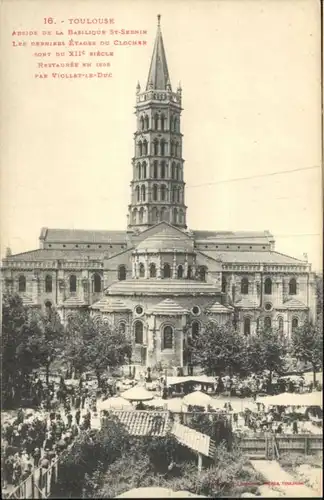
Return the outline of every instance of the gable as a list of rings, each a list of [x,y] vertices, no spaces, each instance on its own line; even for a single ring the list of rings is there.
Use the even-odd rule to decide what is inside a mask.
[[[135,245],[148,238],[155,235],[160,233],[164,233],[165,235],[179,237],[184,240],[192,240],[192,237],[182,230],[168,223],[169,222],[162,221],[151,227],[143,231],[137,235],[132,236],[132,240]]]

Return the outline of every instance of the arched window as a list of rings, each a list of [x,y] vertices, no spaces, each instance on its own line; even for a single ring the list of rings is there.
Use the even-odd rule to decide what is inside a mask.
[[[52,292],[52,277],[51,275],[47,275],[45,278],[45,292],[48,293]]]
[[[250,335],[251,331],[251,321],[249,317],[245,317],[244,320],[244,335]]]
[[[165,155],[166,145],[165,141],[162,139],[160,143],[160,152],[161,156],[164,156]]]
[[[148,144],[146,140],[144,140],[143,143],[143,154],[146,155],[148,154]]]
[[[271,317],[268,316],[264,318],[264,328],[267,329],[271,329],[272,326],[272,322]]]
[[[170,278],[171,276],[171,268],[169,264],[167,263],[165,263],[163,267],[163,277],[166,278]]]
[[[151,214],[152,219],[152,223],[158,222],[157,221],[157,209],[158,208],[154,207],[152,209],[152,216]]]
[[[161,162],[160,175],[160,176],[163,180],[166,176],[166,171],[165,162],[163,162],[165,161]]]
[[[93,291],[94,293],[98,293],[102,291],[102,285],[101,276],[97,273],[96,272],[93,276]]]
[[[241,294],[243,294],[245,295],[249,293],[249,283],[247,278],[243,278],[241,281]]]
[[[21,275],[18,279],[18,288],[19,292],[25,292],[26,290],[26,280],[25,276]]]
[[[145,128],[148,129],[149,127],[149,118],[146,114],[145,119]]]
[[[137,163],[136,170],[136,178],[139,179],[141,178],[141,167],[140,163]]]
[[[139,211],[139,223],[142,224],[144,219],[144,209],[142,206]]]
[[[160,189],[160,197],[161,201],[165,201],[166,199],[166,186],[164,185],[162,185]]]
[[[142,167],[142,178],[144,178],[145,179],[147,175],[146,164],[146,162],[143,162]]]
[[[292,295],[296,295],[297,293],[297,283],[295,278],[292,278],[289,282],[289,294]]]
[[[188,279],[193,279],[193,269],[191,265],[189,265],[188,268]]]
[[[179,213],[179,224],[183,224],[184,220],[184,214],[182,210],[180,210]]]
[[[299,325],[299,323],[298,318],[294,317],[293,319],[292,317],[292,330],[293,334],[295,332]]]
[[[135,192],[136,194],[136,201],[139,202],[140,200],[140,190],[139,186],[136,186]]]
[[[138,144],[138,150],[139,156],[142,156],[143,150],[143,148],[142,141],[139,141]]]
[[[278,327],[279,333],[281,333],[282,334],[284,330],[284,321],[282,317],[279,317],[278,320]]]
[[[227,282],[226,277],[223,273],[222,275],[222,292],[225,293],[226,293],[227,287]]]
[[[69,285],[70,291],[71,293],[75,293],[77,288],[77,280],[75,275],[70,275],[69,281]]]
[[[177,196],[177,201],[179,204],[180,200],[180,189],[181,188],[177,187],[177,192],[176,190]]]
[[[153,263],[151,263],[150,266],[149,271],[150,269],[150,276],[151,278],[155,278],[156,276],[156,265]]]
[[[153,144],[153,153],[154,155],[158,155],[158,140],[156,139],[154,139]]]
[[[139,276],[141,277],[145,277],[145,267],[143,263],[140,263],[139,270]]]
[[[171,171],[171,178],[174,179],[175,179],[175,174],[176,166],[174,162],[172,162]]]
[[[175,145],[175,156],[178,157],[179,151],[179,145],[178,141]]]
[[[142,185],[141,188],[141,201],[144,202],[145,202],[146,196],[146,190],[145,185]]]
[[[141,116],[140,121],[140,126],[141,130],[144,130],[144,120],[143,116]]]
[[[118,280],[121,281],[126,280],[126,266],[124,265],[120,265],[118,268]]]
[[[177,117],[174,118],[173,129],[176,133],[177,131],[178,125],[178,121]]]
[[[136,224],[137,222],[137,209],[134,209],[132,213],[132,220],[133,224]]]
[[[134,325],[134,330],[135,344],[143,344],[143,323],[140,321],[136,321]]]
[[[164,131],[165,127],[165,116],[162,114],[160,118],[161,122],[161,130]]]
[[[118,330],[120,334],[122,334],[126,333],[126,322],[122,321],[118,324]]]
[[[158,178],[158,162],[156,161],[154,161],[153,166],[153,177],[154,179]]]
[[[170,326],[165,326],[163,329],[163,337],[162,348],[165,349],[172,349],[173,347],[173,328]]]
[[[154,119],[154,129],[157,130],[158,130],[158,120],[159,122],[158,116],[159,115],[155,114]]]
[[[171,156],[174,156],[174,141],[171,140],[170,146],[171,152],[170,150]]]
[[[272,294],[272,280],[270,278],[266,278],[264,284],[264,292],[265,294],[270,295]]]
[[[170,119],[170,131],[173,131],[173,117],[171,114]]]
[[[177,165],[177,179],[180,180],[181,180],[182,175],[181,174],[181,168],[179,162]]]
[[[199,269],[199,277],[200,281],[201,281],[205,282],[206,280],[206,268],[204,266],[200,266]]]
[[[174,208],[173,211],[173,223],[176,224],[177,224],[178,214],[178,212],[176,208]]]
[[[52,303],[50,301],[46,301],[45,304],[46,313],[50,313],[52,309]]]
[[[177,278],[179,279],[183,278],[183,266],[181,265],[179,265],[177,269]]]
[[[158,197],[158,186],[154,184],[153,187],[153,201],[157,201]]]
[[[200,323],[197,321],[193,321],[191,325],[191,330],[192,338],[195,339],[198,337],[200,330]]]

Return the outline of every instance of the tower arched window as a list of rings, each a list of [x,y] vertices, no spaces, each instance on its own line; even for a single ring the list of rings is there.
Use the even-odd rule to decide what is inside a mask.
[[[161,221],[168,221],[168,212],[166,208],[164,207],[162,207],[161,210]]]
[[[206,280],[206,268],[204,266],[200,266],[199,269],[199,277],[200,281],[201,281],[205,282]]]
[[[173,115],[171,115],[170,118],[170,131],[173,131]]]
[[[160,189],[160,195],[161,201],[165,201],[166,199],[166,186],[164,185],[162,185]]]
[[[136,170],[136,178],[139,179],[141,178],[141,167],[140,163],[137,163]]]
[[[143,143],[143,154],[146,155],[148,154],[148,144],[146,140],[144,140]]]
[[[139,211],[139,223],[142,224],[144,220],[144,209],[142,206]]]
[[[143,263],[140,263],[139,270],[139,276],[142,277],[140,278],[145,277],[145,267]]]
[[[264,328],[267,329],[271,329],[272,326],[272,322],[271,317],[268,316],[264,318]]]
[[[272,282],[271,278],[266,278],[264,284],[264,293],[268,295],[271,295],[272,293]]]
[[[139,202],[140,200],[140,187],[138,186],[137,185],[135,190],[136,196],[136,201]]]
[[[145,128],[146,130],[149,129],[149,119],[148,115],[145,115]]]
[[[179,153],[179,144],[180,143],[176,142],[175,147],[175,157],[178,157]]]
[[[100,293],[102,290],[102,282],[100,274],[96,273],[93,276],[93,292],[96,293]]]
[[[283,317],[280,316],[278,319],[278,330],[280,334],[281,332],[281,335],[284,331],[284,322]]]
[[[178,178],[178,180],[182,180],[182,177],[181,166],[178,162],[177,166]]]
[[[250,317],[245,317],[244,320],[244,335],[249,336],[251,332],[251,321]]]
[[[161,126],[161,131],[164,131],[165,129],[165,116],[162,114],[160,118]]]
[[[179,265],[177,269],[177,278],[179,279],[183,278],[183,266],[181,265]]]
[[[200,323],[197,321],[193,321],[191,325],[191,334],[193,339],[196,339],[198,337],[200,330]]]
[[[173,127],[173,131],[176,132],[177,132],[178,125],[178,121],[177,117],[174,118]]]
[[[157,221],[157,209],[158,208],[154,207],[152,209],[151,215],[152,219],[152,223],[156,223]]]
[[[179,210],[179,224],[183,224],[184,222],[184,214],[183,210]]]
[[[151,278],[155,278],[156,276],[156,266],[153,262],[152,264],[151,262],[149,270],[150,272],[150,276]]]
[[[118,270],[118,280],[121,281],[126,280],[126,266],[124,265],[119,265]]]
[[[143,344],[143,323],[140,321],[136,321],[134,324],[134,330],[135,344]]]
[[[180,200],[180,189],[178,186],[176,192],[177,201],[179,204]]]
[[[161,156],[164,156],[166,153],[166,144],[164,140],[161,140],[160,145],[160,152]]]
[[[163,267],[163,278],[170,278],[171,276],[171,268],[169,264],[167,263],[165,263]]]
[[[153,153],[154,155],[158,155],[158,141],[156,138],[153,142]]]
[[[171,178],[174,179],[175,179],[175,174],[176,166],[174,162],[172,162],[171,171]]]
[[[241,294],[243,295],[247,295],[249,292],[249,283],[247,278],[243,278],[241,281]]]
[[[161,162],[160,171],[160,176],[163,180],[166,176],[166,169],[165,162],[163,161]]]
[[[24,275],[20,275],[18,279],[18,288],[19,292],[25,292],[26,290],[26,277]]]
[[[142,178],[144,178],[144,180],[147,176],[147,166],[146,162],[143,162],[142,167]]]
[[[132,223],[135,224],[137,223],[137,209],[135,208],[132,213]]]
[[[173,347],[173,329],[172,327],[168,325],[163,328],[163,339],[162,345],[163,349],[172,349]]]
[[[158,178],[158,162],[156,161],[154,161],[153,166],[153,177],[154,179]]]
[[[141,130],[144,130],[144,120],[143,116],[141,116],[140,121],[140,126]]]
[[[142,156],[143,152],[143,148],[142,141],[139,141],[138,144],[138,148],[139,156]]]
[[[170,150],[171,156],[174,156],[174,141],[171,140],[170,146]]]
[[[188,268],[188,279],[193,279],[193,269],[191,265],[189,265]]]
[[[153,186],[153,201],[157,201],[158,197],[158,187],[155,183]]]
[[[293,319],[292,317],[292,330],[293,334],[295,332],[299,325],[299,323],[298,318],[294,317]]]
[[[177,224],[178,220],[178,212],[176,208],[174,208],[173,211],[173,223],[176,224]]]
[[[155,114],[154,119],[154,129],[157,130],[158,130],[158,123],[159,119],[157,114]]]
[[[295,278],[292,278],[289,282],[289,295],[296,295],[297,293],[297,283]]]
[[[45,280],[45,292],[48,293],[52,292],[52,276],[50,275],[46,275]]]
[[[75,275],[70,275],[69,282],[69,288],[71,293],[75,293],[77,289],[77,280]]]
[[[145,202],[146,198],[146,190],[145,185],[142,185],[141,188],[141,201],[144,202]]]

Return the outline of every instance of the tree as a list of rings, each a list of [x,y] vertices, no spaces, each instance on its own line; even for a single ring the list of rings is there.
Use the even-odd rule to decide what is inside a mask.
[[[69,317],[67,322],[65,334],[64,357],[66,361],[75,372],[80,375],[88,369],[87,362],[88,364],[88,358],[87,356],[88,348],[94,340],[97,332],[96,326],[88,313],[83,311],[74,314]]]
[[[40,366],[44,366],[46,371],[46,382],[48,385],[49,377],[50,367],[54,360],[58,359],[63,353],[64,329],[57,311],[51,309],[44,314],[39,316],[41,334],[39,340],[40,345],[39,354],[39,362]]]
[[[293,355],[299,360],[311,364],[313,372],[313,383],[316,384],[316,373],[323,365],[323,333],[319,324],[314,325],[307,321],[305,324],[293,331],[291,339],[291,350]]]
[[[315,278],[316,288],[316,297],[317,301],[316,308],[316,322],[323,330],[323,275],[321,274],[316,274]]]
[[[273,373],[281,373],[283,370],[285,365],[286,345],[284,340],[280,332],[269,328],[263,328],[265,329],[260,329],[258,333],[249,337],[248,344],[248,355],[247,359],[250,370],[256,373],[261,373],[268,369],[269,372],[269,383],[271,386]]]
[[[242,374],[245,372],[246,348],[246,340],[240,333],[236,331],[230,322],[225,325],[221,325],[210,321],[206,326],[204,330],[201,330],[195,338],[191,338],[189,350],[193,364],[198,364],[209,374],[215,374],[219,375],[223,374],[228,370],[232,373]]]

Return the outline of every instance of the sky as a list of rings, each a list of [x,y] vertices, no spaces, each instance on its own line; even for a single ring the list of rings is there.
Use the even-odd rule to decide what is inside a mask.
[[[322,268],[321,207],[322,199],[320,105],[320,2],[307,0],[166,0],[162,1],[126,0],[111,1],[97,0],[2,0],[1,43],[2,48],[1,101],[1,252],[8,246],[15,253],[39,248],[40,227],[94,229],[126,229],[127,207],[130,201],[131,161],[134,152],[133,135],[135,128],[134,111],[137,81],[145,86],[156,32],[157,14],[161,14],[161,24],[171,83],[174,91],[181,80],[183,103],[181,126],[185,164],[187,223],[191,229],[226,230],[269,230],[276,239],[276,250],[300,258],[306,252],[314,270]],[[57,62],[54,48],[13,47],[12,41],[44,40],[44,37],[12,36],[13,30],[49,30],[43,19],[50,15],[61,29],[110,29],[110,25],[69,25],[68,19],[91,18],[115,18],[115,28],[148,30],[145,36],[116,36],[115,39],[140,39],[148,41],[146,46],[115,46],[113,57],[102,57],[96,60],[111,61],[112,79],[35,79],[36,62]],[[33,52],[50,50],[52,56],[34,57]],[[77,40],[99,40],[99,37],[81,36]]]

